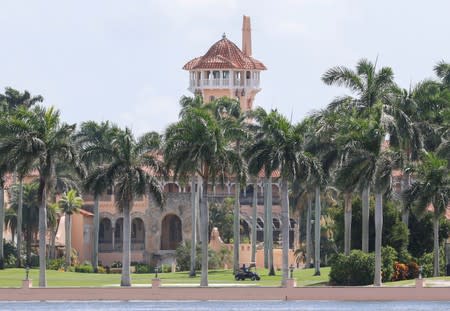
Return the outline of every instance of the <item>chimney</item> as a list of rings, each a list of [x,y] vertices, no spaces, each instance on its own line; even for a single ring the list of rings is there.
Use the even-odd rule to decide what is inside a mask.
[[[243,18],[242,38],[242,51],[245,55],[250,56],[252,55],[251,33],[250,22],[250,17],[244,15]]]

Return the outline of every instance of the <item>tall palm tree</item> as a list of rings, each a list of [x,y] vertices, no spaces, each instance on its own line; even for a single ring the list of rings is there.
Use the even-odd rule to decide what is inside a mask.
[[[444,85],[449,86],[450,86],[450,63],[448,63],[443,60],[442,60],[435,65],[434,70],[436,74],[441,80]]]
[[[6,167],[0,163],[0,269],[4,269],[4,260],[3,241],[4,223],[5,215],[5,204],[4,191],[5,181],[4,176],[6,173]]]
[[[337,97],[329,106],[329,110],[338,109],[344,105],[356,110],[366,116],[374,113],[378,110],[392,101],[392,94],[395,87],[392,68],[384,67],[377,71],[376,65],[366,59],[362,59],[358,62],[355,70],[342,66],[333,67],[326,72],[322,77],[322,81],[328,85],[344,86],[350,89],[356,96],[354,97],[349,96]],[[369,190],[370,185],[367,181],[363,186],[364,192],[363,198],[362,223],[362,247],[363,251],[368,252],[369,230],[368,218],[369,202]],[[371,180],[370,175],[366,180]],[[379,144],[383,143],[380,140]]]
[[[131,286],[130,268],[131,222],[130,214],[136,198],[150,193],[155,198],[156,202],[162,206],[164,199],[162,185],[155,174],[159,174],[163,172],[163,165],[158,159],[157,152],[160,146],[160,136],[156,133],[146,133],[136,141],[130,129],[125,128],[125,130],[115,133],[112,141],[110,145],[93,147],[91,152],[97,152],[111,161],[98,167],[91,172],[86,179],[86,187],[89,189],[98,189],[100,185],[107,185],[114,186],[114,191],[115,201],[119,211],[123,213],[123,252],[121,282],[121,286]]]
[[[201,275],[201,286],[208,286],[208,223],[209,215],[207,197],[208,199],[208,185],[210,181],[214,184],[217,178],[221,178],[222,180],[236,158],[236,153],[234,149],[230,144],[230,135],[226,132],[226,128],[222,126],[214,114],[217,103],[213,101],[207,105],[200,105],[182,108],[181,119],[168,127],[165,133],[165,147],[164,158],[167,164],[174,171],[174,178],[181,176],[191,176],[196,173],[201,177],[203,194],[200,197],[200,220],[202,260],[201,265],[202,270]]]
[[[237,100],[224,97],[217,100],[214,113],[216,118],[227,133],[227,137],[231,140],[231,144],[235,145],[236,151],[236,159],[231,164],[231,173],[236,177],[235,190],[235,198],[233,216],[233,241],[234,245],[233,250],[233,269],[235,274],[239,271],[240,235],[240,201],[241,185],[245,185],[247,178],[247,169],[246,164],[243,160],[242,151],[242,146],[244,146],[248,143],[250,134],[248,127],[247,115],[241,111],[240,103]]]
[[[83,199],[77,195],[77,192],[74,188],[65,193],[62,197],[58,202],[60,207],[65,215],[65,244],[66,248],[65,259],[65,268],[66,272],[71,265],[71,256],[72,250],[71,243],[72,239],[71,235],[72,221],[72,214],[78,213],[83,204]]]
[[[0,94],[0,101],[5,103],[5,108],[3,112],[6,116],[14,113],[16,109],[21,108],[28,109],[32,106],[39,102],[43,102],[43,97],[40,95],[36,96],[32,96],[28,91],[21,92],[9,87],[5,87],[5,94]],[[23,193],[23,179],[29,172],[32,168],[32,162],[23,162],[21,167],[10,168],[14,173],[18,173],[19,181],[19,199],[18,208],[19,210],[17,214],[18,215],[17,220],[18,224],[17,228],[22,228],[22,223]],[[17,268],[22,266],[21,258],[22,242],[22,233],[20,229],[17,232]]]
[[[39,263],[40,267],[39,280],[39,286],[46,287],[46,251],[47,211],[46,207],[47,201],[47,194],[54,180],[54,170],[57,159],[68,162],[76,162],[77,158],[76,151],[71,136],[75,129],[75,125],[70,125],[60,122],[60,116],[58,111],[53,108],[45,108],[40,106],[36,106],[29,110],[19,108],[16,114],[6,122],[0,122],[0,133],[4,134],[1,139],[0,146],[0,158],[6,159],[15,166],[20,167],[22,163],[35,163],[39,174],[39,199],[40,203],[39,214]]]
[[[80,158],[86,167],[88,171],[93,171],[96,167],[101,166],[111,160],[107,156],[101,152],[96,152],[100,149],[108,149],[115,134],[119,131],[118,127],[109,123],[109,121],[98,123],[93,121],[82,122],[79,132],[76,134],[75,138],[80,147]],[[95,272],[98,270],[98,259],[99,225],[99,196],[106,190],[108,186],[107,184],[98,182],[94,184],[92,189],[86,189],[94,194],[94,206],[93,210],[94,218],[94,240],[92,256],[92,264]]]
[[[302,174],[309,175],[312,159],[303,149],[303,138],[299,127],[292,126],[288,120],[276,111],[272,110],[269,114],[261,108],[257,108],[255,116],[260,125],[260,131],[256,136],[256,142],[248,148],[246,152],[249,159],[249,166],[254,173],[264,169],[267,176],[271,176],[274,170],[279,169],[281,182],[281,212],[282,234],[282,286],[286,286],[286,281],[288,277],[289,225],[290,220],[289,213],[288,186],[289,181],[294,179]]]
[[[439,226],[440,220],[445,213],[450,200],[450,172],[447,161],[440,158],[431,152],[423,154],[422,158],[423,160],[417,171],[417,179],[406,193],[406,196],[409,201],[414,203],[416,210],[420,215],[430,211],[432,208],[433,216],[434,249],[433,272],[433,276],[439,276]]]

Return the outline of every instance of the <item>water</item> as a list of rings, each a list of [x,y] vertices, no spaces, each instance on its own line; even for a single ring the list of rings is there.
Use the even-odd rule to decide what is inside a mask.
[[[383,302],[321,301],[149,301],[135,301],[125,302],[121,301],[93,302],[43,302],[36,301],[32,302],[0,302],[0,311],[14,311],[18,310],[35,311],[57,311],[61,310],[68,311],[88,310],[105,311],[139,311],[150,310],[173,311],[183,310],[196,311],[211,311],[209,310],[229,311],[271,311],[275,310],[280,311],[342,311],[353,310],[357,311],[362,310],[367,311],[384,310],[407,311],[422,310],[445,311],[450,310],[450,301],[446,302],[419,302],[415,301]]]

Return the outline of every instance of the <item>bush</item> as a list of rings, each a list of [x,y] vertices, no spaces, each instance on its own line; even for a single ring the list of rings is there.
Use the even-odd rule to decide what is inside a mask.
[[[180,271],[189,271],[190,269],[190,264],[191,260],[190,258],[191,242],[190,240],[186,240],[186,241],[178,246],[176,250],[176,261]],[[201,266],[200,259],[201,261],[201,249],[198,243],[196,246],[196,263],[195,268],[196,270],[200,270]]]
[[[163,273],[167,273],[172,272],[172,268],[171,265],[167,264],[162,264],[160,267],[160,268],[159,272]]]
[[[122,262],[120,261],[115,261],[111,264],[111,268],[122,268]]]
[[[382,273],[382,281],[384,282],[389,281],[392,279],[394,272],[394,265],[397,260],[397,252],[393,247],[387,246],[386,247],[382,247],[382,261],[381,265]]]
[[[353,250],[348,257],[342,254],[336,254],[331,261],[330,282],[334,285],[368,285],[373,283],[374,275],[374,253],[368,254],[358,250]]]
[[[0,262],[0,269],[2,269],[5,267],[13,267],[16,265],[17,259],[16,254],[17,256],[17,248],[10,242],[5,242],[5,239],[4,242],[3,247],[4,255],[3,262]]]
[[[133,266],[135,266],[135,273],[140,274],[146,273],[150,273],[154,272],[154,270],[150,265],[143,263],[137,263]]]
[[[97,271],[97,273],[104,274],[107,272],[105,267],[101,266],[98,266]]]
[[[94,273],[94,269],[92,265],[88,264],[84,264],[75,267],[75,272],[84,273]]]
[[[48,260],[47,265],[47,269],[52,270],[57,270],[64,269],[65,262],[64,258],[59,258],[55,259],[52,259]]]
[[[394,272],[392,277],[392,281],[398,281],[405,280],[409,278],[409,266],[403,263],[396,262],[394,266]]]
[[[432,252],[424,254],[419,260],[419,264],[422,266],[422,276],[425,277],[432,277],[433,275],[433,256],[434,256],[433,252]],[[441,276],[445,275],[445,255],[444,248],[440,246],[439,257],[439,271]]]

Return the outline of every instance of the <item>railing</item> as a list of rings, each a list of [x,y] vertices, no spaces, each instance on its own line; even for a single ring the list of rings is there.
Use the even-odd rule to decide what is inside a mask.
[[[122,251],[123,247],[121,242],[116,242],[113,249],[113,247],[112,242],[106,242],[104,243],[99,243],[99,252],[118,252]],[[132,240],[130,247],[132,251],[137,251],[144,250],[145,248],[145,243],[143,242],[133,242]]]
[[[260,81],[255,79],[246,79],[243,81],[239,79],[235,79],[234,81],[230,79],[202,79],[198,80],[190,80],[190,85],[188,86],[192,89],[201,88],[231,88],[229,87],[236,88],[259,88]]]

